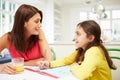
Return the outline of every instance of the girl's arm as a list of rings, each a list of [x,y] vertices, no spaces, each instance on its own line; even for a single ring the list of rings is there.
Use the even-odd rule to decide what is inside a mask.
[[[50,67],[53,67],[51,68],[56,67],[69,65],[75,62],[76,54],[77,56],[77,51],[74,51],[73,53],[68,56],[64,58],[53,61],[50,62]]]
[[[103,56],[99,49],[97,48],[89,48],[91,49],[87,50],[84,57],[85,57],[83,63],[82,61],[81,65],[75,64],[71,65],[71,72],[77,77],[81,80],[84,80],[90,77],[95,69],[99,67],[98,66],[100,67],[100,64],[104,64],[104,61],[102,60]]]
[[[49,62],[50,61],[38,61],[37,63],[40,69],[44,69],[49,68],[57,67],[69,65],[75,62],[76,54],[77,56],[77,51],[74,51],[72,54],[67,57],[63,58],[53,61]]]

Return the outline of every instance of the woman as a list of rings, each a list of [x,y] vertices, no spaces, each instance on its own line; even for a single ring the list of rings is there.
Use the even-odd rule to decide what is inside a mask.
[[[14,20],[14,24],[12,30],[12,31],[5,34],[0,38],[0,53],[3,49],[7,48],[9,51],[12,58],[21,57],[23,57],[25,61],[25,65],[30,66],[36,66],[36,61],[47,60],[47,61],[51,61],[52,59],[52,55],[50,49],[46,40],[43,32],[41,28],[41,25],[43,17],[42,12],[33,6],[25,4],[22,5],[17,9]],[[8,68],[12,67],[10,65],[10,67],[6,67]],[[8,64],[6,65],[8,66]]]
[[[111,72],[110,68],[112,69],[116,69],[116,67],[114,66],[112,61],[105,47],[104,47],[100,38],[101,34],[101,30],[99,25],[94,21],[92,20],[87,20],[89,21],[85,21],[78,24],[76,30],[75,41],[76,47],[77,49],[69,56],[63,59],[58,60],[49,62],[50,61],[39,61],[38,63],[38,67],[39,65],[40,69],[50,68],[62,66],[70,65],[70,69],[74,76],[75,75],[78,79],[83,80],[112,80]]]

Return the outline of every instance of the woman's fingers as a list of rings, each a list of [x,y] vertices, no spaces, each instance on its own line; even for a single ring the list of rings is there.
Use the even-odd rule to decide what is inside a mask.
[[[16,72],[16,68],[15,67],[11,65],[7,65],[6,68],[7,68],[7,72],[10,74],[15,74]]]
[[[9,64],[3,64],[2,68],[1,73],[11,74],[15,74],[16,72],[16,71],[15,67]]]

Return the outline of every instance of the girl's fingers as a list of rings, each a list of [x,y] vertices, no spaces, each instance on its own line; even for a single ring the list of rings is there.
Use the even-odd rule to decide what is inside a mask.
[[[47,61],[40,61],[39,60],[38,65],[40,69],[44,69],[49,68],[49,62]]]
[[[43,69],[43,65],[44,65],[43,61],[41,61],[37,62],[37,63],[40,69]]]
[[[46,62],[44,65],[45,70],[47,68],[49,68],[49,62]]]

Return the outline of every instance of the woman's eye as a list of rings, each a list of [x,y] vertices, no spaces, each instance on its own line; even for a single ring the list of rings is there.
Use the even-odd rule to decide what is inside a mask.
[[[39,23],[41,21],[36,20],[38,21],[35,21],[35,23]]]

